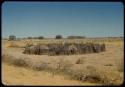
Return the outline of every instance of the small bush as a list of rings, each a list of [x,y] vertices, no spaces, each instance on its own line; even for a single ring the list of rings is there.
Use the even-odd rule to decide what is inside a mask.
[[[97,83],[104,85],[114,85],[119,83],[115,83],[117,82],[114,80],[118,78],[112,78],[108,76],[108,74],[97,69],[93,66],[87,66],[86,68],[80,69],[74,69],[76,70],[72,69],[69,69],[69,73],[68,71],[67,73],[71,79],[74,79],[82,81],[87,81]],[[115,73],[114,75],[116,75]],[[117,75],[116,77],[118,77]]]
[[[12,64],[18,66],[27,67],[28,65],[28,63],[25,58],[16,58],[13,56],[5,54],[3,54],[2,57],[2,61],[8,63],[8,64]]]
[[[70,69],[72,65],[68,60],[61,59],[60,58],[58,62],[53,65],[55,66],[48,69],[52,72],[52,76],[54,76],[56,73],[61,74],[65,74],[66,75],[70,72],[68,72]]]
[[[12,63],[17,66],[26,67],[28,66],[27,61],[26,63],[25,59],[21,58],[17,58],[13,59],[13,62]]]
[[[118,73],[113,72],[111,71],[112,72],[108,71],[108,72],[98,70],[98,69],[93,66],[89,66],[87,67],[88,71],[89,71],[86,79],[89,81],[92,81],[97,82],[103,85],[116,85],[120,83],[115,80],[121,80],[121,78]],[[109,74],[113,75],[114,75],[114,77],[110,76],[109,75]],[[109,72],[110,72],[111,73],[109,73]]]
[[[57,64],[57,70],[63,71],[64,72],[68,70],[72,65],[68,60],[60,59],[58,63]]]
[[[90,80],[91,81],[95,81],[96,82],[101,81],[101,77],[99,72],[95,67],[91,66],[87,66],[88,74],[86,79]]]
[[[85,76],[85,75],[82,69],[80,69],[76,70],[70,69],[68,74],[72,80],[73,79],[83,81],[83,79]]]
[[[48,68],[48,64],[44,62],[42,62],[33,66],[32,67],[33,69],[39,71],[44,70]]]

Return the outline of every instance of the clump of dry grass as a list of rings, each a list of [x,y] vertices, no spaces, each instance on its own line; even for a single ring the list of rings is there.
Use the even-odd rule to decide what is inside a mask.
[[[81,81],[85,76],[84,72],[80,69],[76,70],[70,69],[68,72],[68,74],[71,79],[80,80]]]
[[[119,85],[121,80],[121,77],[117,74],[119,73],[109,72],[111,73],[106,73],[103,71],[98,70],[98,69],[93,66],[88,66],[85,68],[86,67],[79,69],[69,69],[67,72],[68,75],[70,79],[77,79],[75,80],[84,81],[82,82],[87,81],[97,83],[99,83],[101,85]],[[115,77],[109,76],[109,74],[112,74],[114,76],[115,74]]]
[[[70,61],[62,59],[60,59],[57,64],[57,70],[64,71],[64,72],[69,69],[72,65]]]
[[[2,54],[2,61],[5,62],[11,62],[13,58],[14,57],[7,54]]]
[[[25,58],[16,58],[13,56],[7,54],[3,54],[2,57],[2,61],[10,64],[16,65],[17,66],[26,67],[30,64],[26,61],[29,59]]]
[[[83,64],[84,62],[83,58],[79,58],[76,62],[76,64]]]
[[[117,85],[121,84],[122,78],[118,72],[117,71],[115,72],[116,71],[112,72],[111,70],[105,70],[107,71],[103,70],[98,70],[100,69],[93,67],[95,66],[88,66],[87,68],[89,72],[88,73],[86,77],[88,78],[85,78],[89,81],[90,81],[94,82],[92,81],[97,82],[103,85]]]
[[[95,67],[91,66],[87,66],[88,73],[87,74],[87,78],[85,79],[89,79],[91,81],[100,81],[101,79],[101,77],[99,73]]]
[[[67,73],[73,65],[70,61],[66,60],[65,60],[61,58],[61,60],[60,58],[58,62],[53,65],[56,67],[50,67],[48,68],[51,73],[52,71],[52,76],[53,76],[58,73],[59,74],[67,75]]]
[[[45,62],[41,62],[32,66],[32,69],[35,70],[39,71],[44,70],[48,68],[48,64]]]
[[[18,48],[19,47],[16,43],[12,42],[13,43],[10,43],[8,47],[17,47]]]
[[[100,74],[98,74],[97,70],[93,67],[90,66],[86,68],[85,67],[80,69],[74,69],[76,70],[72,69],[71,69],[69,74],[71,79],[74,79],[82,81],[86,81],[95,82],[99,82],[101,79]]]
[[[13,59],[13,64],[17,66],[23,67],[27,67],[28,65],[28,64],[25,60],[24,58],[16,58],[18,59]]]
[[[123,58],[119,58],[119,60],[117,62],[117,70],[120,72],[124,72],[124,59]]]

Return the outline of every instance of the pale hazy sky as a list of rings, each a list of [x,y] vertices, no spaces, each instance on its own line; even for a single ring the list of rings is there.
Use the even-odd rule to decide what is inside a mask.
[[[55,35],[60,34],[66,37],[70,35],[81,35],[91,37],[98,37],[103,36],[101,37],[112,36],[123,36],[124,26],[124,11],[123,13],[124,8],[123,3],[119,2],[18,2],[20,1],[16,2],[17,1],[9,2],[7,1],[2,4],[2,37],[7,37],[10,35],[15,35],[18,37],[37,36],[51,37],[55,37]]]

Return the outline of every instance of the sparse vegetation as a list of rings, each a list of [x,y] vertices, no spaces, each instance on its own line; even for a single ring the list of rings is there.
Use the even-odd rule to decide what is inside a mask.
[[[87,82],[98,83],[104,85],[114,85],[121,84],[122,82],[123,76],[118,73],[124,73],[124,63],[122,59],[121,61],[119,60],[115,65],[114,62],[115,61],[114,59],[111,61],[110,62],[105,59],[109,57],[110,61],[112,56],[116,58],[118,56],[109,55],[112,54],[113,54],[116,45],[111,45],[115,47],[110,47],[109,49],[108,45],[106,50],[103,49],[105,49],[104,42],[102,44],[104,45],[99,45],[101,46],[98,51],[103,50],[104,52],[102,56],[101,52],[99,55],[97,51],[97,54],[81,54],[82,50],[77,50],[82,48],[81,44],[86,44],[84,43],[75,43],[71,42],[69,43],[67,42],[68,45],[71,46],[70,49],[62,49],[61,47],[61,50],[64,50],[65,54],[69,54],[65,51],[68,50],[74,50],[77,52],[79,52],[79,55],[63,55],[59,56],[55,55],[56,56],[40,55],[29,55],[20,53],[26,48],[15,48],[15,50],[11,52],[6,51],[9,50],[16,46],[11,46],[11,48],[7,48],[7,49],[5,52],[4,50],[2,57],[2,61],[10,64],[13,65],[17,66],[30,68],[36,71],[48,71],[52,73],[54,77],[57,74],[63,74],[72,79],[75,79],[84,82],[89,81]],[[26,46],[27,47],[31,47],[35,46],[38,48],[33,48],[33,51],[31,52],[37,52],[41,51],[46,53],[47,50],[49,50],[48,46],[49,47],[54,47],[60,52],[61,52],[58,48],[64,45],[61,44],[63,43],[57,42],[53,43],[41,44],[36,44],[34,40],[34,43],[33,41],[27,42],[29,41],[25,42]],[[86,52],[92,51],[90,52],[94,52],[88,47],[92,45],[88,43],[87,44],[88,48],[85,48],[90,51],[87,51],[82,51],[88,53]],[[113,66],[114,68],[116,64],[117,70],[112,68]],[[120,48],[116,47],[117,50],[121,50]],[[58,51],[54,51],[56,52],[56,54],[59,54]],[[96,51],[96,47],[98,48],[98,47],[97,43],[95,49]],[[15,41],[13,45],[16,44],[16,41]],[[78,47],[76,50],[75,48],[75,46]],[[107,63],[102,62],[102,61],[106,61]],[[107,55],[108,55],[108,57],[104,56]],[[105,44],[106,46],[107,44],[107,43]],[[51,51],[51,52],[55,52],[53,51]],[[9,40],[8,42],[10,43]],[[38,49],[40,48],[41,50]],[[18,50],[20,49],[21,51]],[[18,54],[16,53],[19,52]],[[37,61],[39,62],[34,62]],[[119,44],[118,46],[120,46]],[[117,52],[116,54],[118,54]],[[97,62],[97,66],[96,64]],[[64,46],[65,48],[65,45]],[[29,51],[30,53],[30,50]],[[34,51],[35,50],[37,51]],[[73,51],[72,52],[73,54]],[[12,54],[14,55],[11,55]],[[19,54],[21,55],[18,55]],[[97,57],[94,57],[95,56]],[[72,62],[73,61],[75,62]]]

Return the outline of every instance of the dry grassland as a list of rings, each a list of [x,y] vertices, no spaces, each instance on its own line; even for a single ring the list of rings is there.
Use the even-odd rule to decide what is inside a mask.
[[[97,53],[74,55],[67,56],[67,55],[58,56],[38,55],[34,55],[22,54],[24,48],[23,48],[27,43],[31,43],[35,44],[40,43],[46,44],[51,43],[59,43],[65,41],[63,40],[57,40],[51,39],[47,40],[30,40],[10,41],[2,40],[2,78],[3,84],[10,85],[93,85],[97,84],[106,85],[119,85],[123,83],[124,74],[123,76],[124,69],[123,71],[124,65],[124,44],[123,40],[114,40],[116,39],[110,40],[105,39],[101,40],[97,40],[95,42],[92,38],[92,40],[83,39],[85,40],[75,39],[77,40],[64,40],[67,42],[71,43],[75,42],[80,43],[88,42],[105,43],[106,45],[106,50],[105,52]],[[17,66],[21,66],[22,67],[17,67]]]

